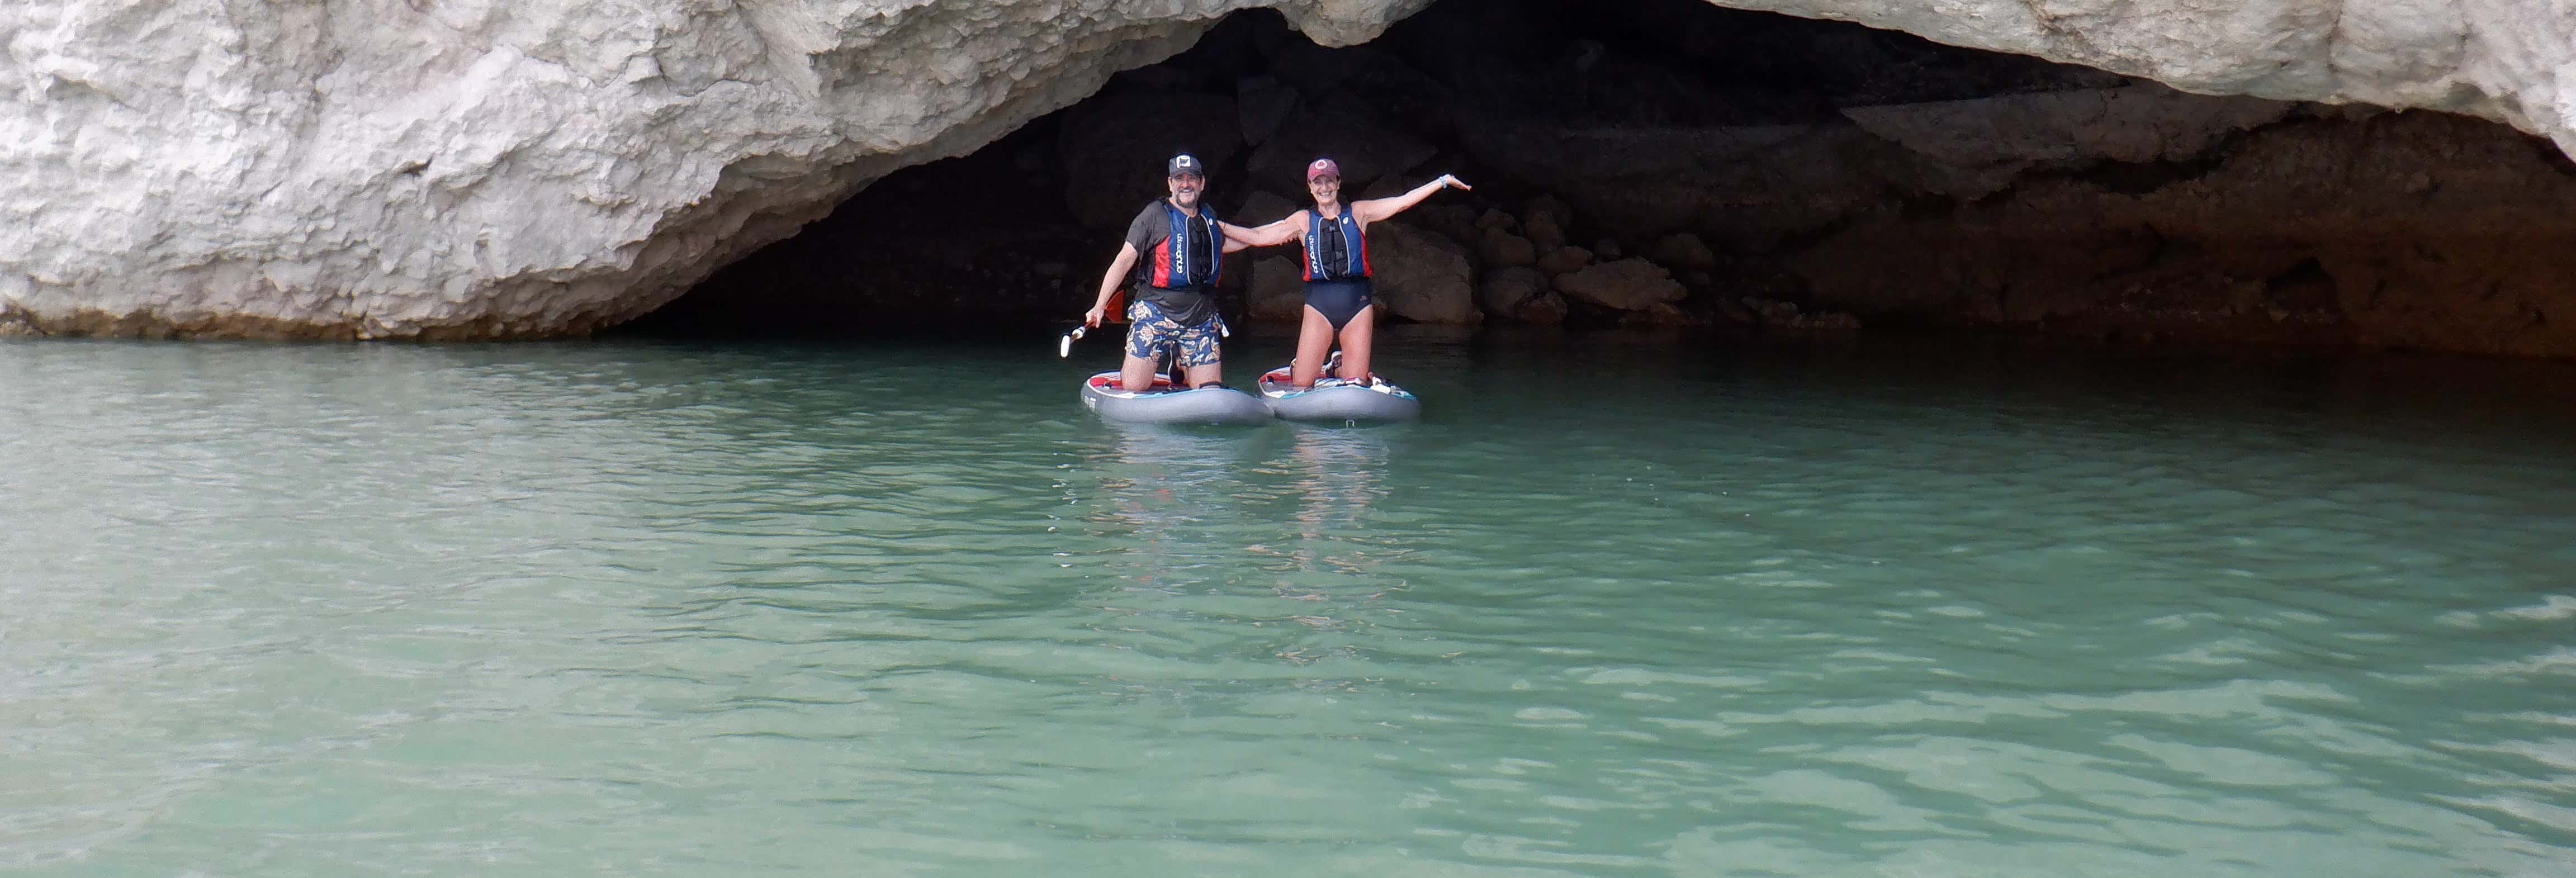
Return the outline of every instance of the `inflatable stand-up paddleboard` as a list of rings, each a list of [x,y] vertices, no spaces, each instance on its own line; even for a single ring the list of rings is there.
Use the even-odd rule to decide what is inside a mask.
[[[1421,403],[1413,394],[1374,376],[1369,384],[1341,383],[1329,378],[1318,382],[1316,387],[1303,391],[1296,390],[1291,382],[1291,367],[1283,366],[1261,376],[1258,387],[1278,417],[1295,421],[1318,422],[1369,423],[1411,420],[1420,417]]]
[[[1266,424],[1274,418],[1269,404],[1259,397],[1226,387],[1184,388],[1173,384],[1167,375],[1156,374],[1153,385],[1140,393],[1118,387],[1119,371],[1094,374],[1082,384],[1081,397],[1084,405],[1105,419],[1123,422],[1165,424]]]

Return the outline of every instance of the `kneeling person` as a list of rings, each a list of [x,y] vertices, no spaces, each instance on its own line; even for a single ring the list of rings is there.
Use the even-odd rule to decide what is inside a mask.
[[[1168,197],[1147,205],[1131,224],[1121,250],[1105,274],[1093,307],[1084,316],[1085,325],[1098,326],[1122,283],[1141,258],[1148,262],[1125,314],[1131,323],[1119,386],[1132,392],[1150,388],[1157,353],[1164,347],[1177,347],[1182,375],[1173,376],[1192,388],[1221,382],[1220,340],[1225,331],[1213,297],[1223,254],[1245,248],[1227,234],[1243,235],[1246,230],[1221,222],[1203,202],[1205,172],[1197,158],[1184,153],[1167,162]]]

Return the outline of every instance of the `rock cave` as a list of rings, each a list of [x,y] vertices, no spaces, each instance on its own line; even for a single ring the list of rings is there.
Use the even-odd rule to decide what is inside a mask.
[[[1187,149],[1210,160],[1212,201],[1228,218],[1261,223],[1298,207],[1297,167],[1318,154],[1340,159],[1361,198],[1453,171],[1479,187],[1438,197],[1391,225],[1381,243],[1389,317],[1410,323],[1679,327],[1766,334],[1968,329],[2120,340],[2192,340],[2548,356],[2576,355],[2565,204],[2576,203],[2576,168],[2553,141],[2469,112],[2556,134],[2557,120],[2485,81],[2501,64],[2466,42],[2441,70],[2415,62],[2440,33],[2340,31],[2320,46],[2275,39],[2277,73],[2224,51],[2255,37],[2228,31],[2203,56],[2170,55],[2207,21],[2155,29],[2132,17],[2036,46],[2096,67],[1945,44],[1897,30],[1678,0],[1583,5],[1562,0],[1447,0],[1349,9],[1195,4],[1174,16],[1122,20],[1040,4],[1005,4],[978,16],[931,8],[821,24],[746,11],[727,21],[652,20],[634,35],[562,17],[531,37],[530,21],[415,9],[453,30],[520,39],[433,53],[441,107],[347,107],[393,71],[330,72],[311,107],[244,88],[237,112],[310,127],[274,150],[248,133],[87,203],[34,210],[33,243],[1,286],[0,324],[24,335],[478,339],[587,335],[822,335],[1061,322],[1078,312],[1132,210],[1158,193],[1160,158]],[[99,125],[149,89],[54,57],[43,112]],[[1228,265],[1229,311],[1239,320],[1294,318],[1293,258],[1247,253]],[[2017,40],[1990,17],[1895,9],[1872,20],[1971,45]],[[336,45],[325,20],[274,25],[286,44],[244,53],[274,62]],[[152,161],[96,143],[39,144],[18,165]],[[562,107],[568,94],[619,88],[655,95],[648,108]],[[420,120],[481,120],[467,133],[437,131]],[[419,48],[367,44],[381,61]],[[119,235],[70,240],[121,218]],[[2313,21],[2266,21],[2293,36]],[[2085,22],[2040,22],[2043,37]]]
[[[650,334],[822,335],[1061,322],[1085,304],[1133,209],[1159,195],[1161,157],[1193,150],[1213,163],[1211,202],[1242,224],[1266,222],[1304,205],[1299,170],[1311,156],[1333,155],[1366,198],[1453,171],[1480,185],[1473,193],[1446,193],[1389,224],[1378,254],[1391,319],[1413,323],[1695,327],[1750,333],[1989,329],[2134,341],[2163,339],[2568,355],[2576,338],[2547,319],[2566,308],[2571,230],[2553,215],[2576,194],[2576,175],[2550,142],[2455,114],[2186,94],[2150,81],[2031,58],[1941,46],[1906,34],[1677,0],[1621,5],[1450,0],[1355,48],[1319,48],[1267,11],[1238,12],[1178,58],[1120,74],[1100,93],[966,156],[896,172],[797,237],[744,260],[634,327]],[[1294,254],[1236,253],[1226,275],[1236,322],[1294,322],[1299,305]]]

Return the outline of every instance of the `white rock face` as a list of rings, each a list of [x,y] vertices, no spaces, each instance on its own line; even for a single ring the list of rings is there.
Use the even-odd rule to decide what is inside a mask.
[[[1430,0],[334,0],[11,0],[0,16],[0,328],[51,333],[281,337],[523,337],[579,333],[653,310],[726,262],[785,236],[892,169],[964,153],[1096,91],[1111,73],[1170,57],[1231,11],[1273,5],[1310,38],[1331,46],[1364,42]],[[1907,30],[1945,43],[2032,55],[2153,78],[2187,91],[2443,109],[2489,116],[2576,146],[2576,13],[2540,0],[2255,0],[2218,4],[2122,0],[1737,0],[1723,4]],[[1863,122],[1901,134],[1914,122],[1893,116]]]

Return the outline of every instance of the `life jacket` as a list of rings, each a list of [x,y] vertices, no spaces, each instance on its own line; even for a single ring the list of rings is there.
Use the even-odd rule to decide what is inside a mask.
[[[1328,220],[1317,211],[1311,211],[1303,241],[1305,256],[1304,279],[1309,282],[1369,277],[1371,273],[1363,233],[1349,206],[1345,205],[1338,217]],[[1330,233],[1337,233],[1341,241],[1335,242],[1326,238],[1328,222],[1332,224]]]
[[[1192,286],[1212,286],[1218,282],[1222,260],[1222,250],[1225,240],[1213,211],[1203,205],[1194,219],[1166,200],[1160,202],[1167,211],[1168,235],[1154,247],[1148,281],[1153,287],[1167,289]],[[1207,249],[1203,252],[1196,249],[1192,236],[1194,232],[1204,236]]]

